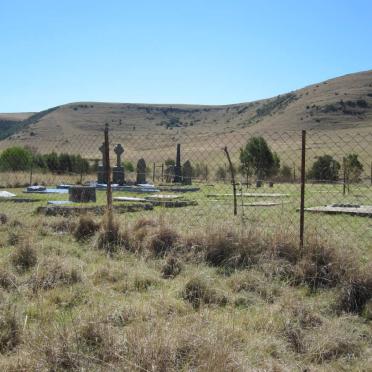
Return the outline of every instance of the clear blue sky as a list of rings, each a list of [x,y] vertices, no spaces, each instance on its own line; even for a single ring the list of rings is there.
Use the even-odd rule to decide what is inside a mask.
[[[37,111],[72,101],[99,101],[122,102],[223,104],[249,101],[276,95],[333,77],[372,68],[372,0],[316,0],[312,1],[292,0],[224,0],[52,0],[0,0],[0,112]]]

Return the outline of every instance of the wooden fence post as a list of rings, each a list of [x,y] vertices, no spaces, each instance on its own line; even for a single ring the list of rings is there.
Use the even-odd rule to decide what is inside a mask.
[[[306,130],[302,130],[302,138],[301,159],[301,191],[300,212],[300,247],[301,251],[303,250],[304,240],[304,217],[305,195],[305,176],[306,168],[305,170],[306,156]]]

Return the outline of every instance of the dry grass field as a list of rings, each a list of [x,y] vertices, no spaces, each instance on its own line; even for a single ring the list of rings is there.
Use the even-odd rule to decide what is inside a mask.
[[[371,308],[372,282],[370,261],[360,249],[351,245],[334,244],[318,235],[308,234],[304,249],[300,252],[296,239],[279,227],[269,232],[252,228],[239,229],[233,219],[189,229],[172,215],[160,213],[144,215],[117,215],[113,225],[109,227],[106,217],[85,216],[80,218],[2,215],[0,230],[0,297],[0,369],[6,371],[83,371],[191,371],[285,371],[294,370],[331,371],[350,370],[367,371],[370,366],[372,345]]]

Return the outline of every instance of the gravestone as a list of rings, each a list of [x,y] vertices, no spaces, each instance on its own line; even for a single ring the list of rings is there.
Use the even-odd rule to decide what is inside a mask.
[[[262,186],[262,181],[261,180],[257,180],[256,183],[256,187],[259,188]]]
[[[182,183],[185,185],[191,185],[192,183],[192,168],[191,164],[189,160],[187,160],[184,164],[182,170]]]
[[[146,184],[146,163],[144,159],[142,157],[137,163],[137,167],[136,171],[137,171],[136,183],[139,184]]]
[[[175,183],[179,183],[182,182],[182,178],[181,163],[181,145],[179,144],[177,144],[176,160],[176,164],[174,168],[174,181]]]
[[[71,186],[69,189],[69,201],[73,202],[82,203],[92,202],[96,202],[96,189],[95,187],[87,186]]]
[[[268,185],[271,189],[274,185],[275,184],[271,181],[270,182],[269,180]]]
[[[113,183],[116,184],[122,185],[125,183],[125,179],[124,168],[121,163],[121,157],[124,152],[124,148],[120,145],[122,144],[117,144],[114,149],[115,155],[116,153],[117,159],[116,166],[113,167]]]
[[[101,151],[102,157],[102,165],[99,165],[97,171],[97,183],[102,184],[107,184],[107,175],[106,168],[105,149],[105,144],[103,143],[99,148],[100,153]]]

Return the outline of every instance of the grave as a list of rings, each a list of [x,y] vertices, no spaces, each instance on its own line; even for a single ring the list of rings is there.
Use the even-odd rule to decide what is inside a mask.
[[[114,197],[113,199],[114,201],[125,202],[146,202],[147,200],[143,198],[133,197]]]
[[[275,193],[244,193],[242,194],[238,193],[237,196],[239,197],[243,196],[244,197],[256,197],[263,198],[265,197],[270,198],[274,198],[287,197],[291,196],[289,194]],[[231,193],[228,193],[224,194],[207,194],[207,197],[231,197],[234,195]]]
[[[104,215],[107,210],[107,206],[87,206],[83,207],[79,206],[69,206],[49,205],[47,206],[41,206],[37,208],[36,212],[43,215],[48,216],[76,216],[85,214],[90,213],[98,215]],[[113,208],[114,212],[119,213],[129,213],[141,211],[146,210],[152,210],[154,206],[150,203],[134,203],[132,204],[114,205]]]
[[[124,152],[124,148],[120,145],[122,144],[117,144],[114,149],[114,151],[117,157],[117,161],[116,166],[113,167],[113,182],[114,184],[123,185],[125,182],[125,177],[124,168],[122,165],[121,161],[121,157]]]
[[[184,163],[182,171],[182,183],[185,185],[191,185],[192,183],[192,168],[191,164],[189,160],[188,160]]]
[[[305,211],[315,213],[338,214],[343,214],[355,216],[372,217],[372,205],[366,205],[344,204],[333,204],[331,205],[319,206],[315,207],[305,208]]]
[[[170,194],[164,195],[165,194],[161,195],[153,195],[146,197],[146,199],[159,200],[172,200],[181,198],[184,196],[178,195],[174,195]]]
[[[196,192],[200,190],[200,188],[198,187],[182,186],[178,186],[162,185],[164,186],[160,186],[157,188],[161,191],[174,192],[184,193],[189,192]]]
[[[50,188],[40,187],[36,188],[34,185],[32,188],[28,187],[24,193],[46,194],[66,194],[70,191],[68,189],[62,188]]]
[[[69,201],[72,202],[83,203],[92,202],[96,202],[96,189],[95,187],[87,186],[73,186],[69,188]]]
[[[136,170],[137,174],[136,179],[136,184],[138,185],[142,184],[146,184],[146,163],[144,159],[142,158],[137,162],[137,166]]]
[[[155,206],[159,206],[167,208],[177,208],[190,206],[194,206],[198,205],[197,201],[191,200],[148,200],[151,204]]]
[[[0,191],[0,198],[12,198],[16,196],[16,194],[11,193],[7,191]]]
[[[70,204],[74,203],[68,200],[57,200],[55,201],[47,201],[47,204],[50,205],[62,205]]]
[[[257,180],[256,183],[256,187],[259,188],[262,186],[262,181],[261,180]]]

